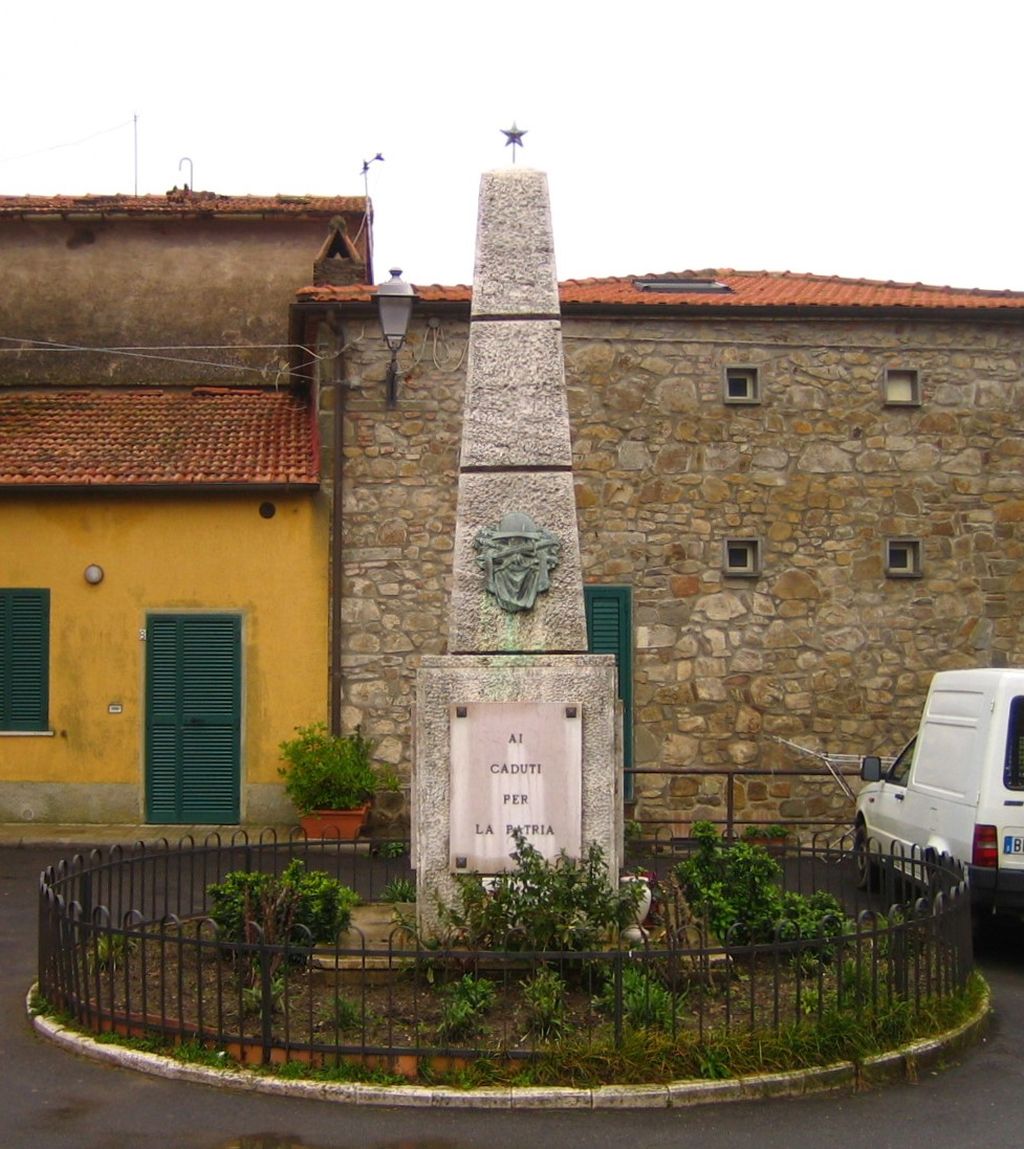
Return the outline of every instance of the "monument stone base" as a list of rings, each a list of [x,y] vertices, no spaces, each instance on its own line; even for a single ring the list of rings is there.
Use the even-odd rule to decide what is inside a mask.
[[[617,880],[622,848],[621,743],[617,713],[615,658],[609,654],[425,655],[417,674],[415,775],[413,781],[413,861],[417,874],[417,917],[420,930],[428,934],[439,926],[438,905],[456,905],[458,873],[495,873],[511,867],[513,826],[549,859],[562,851],[578,857],[595,841],[603,849],[612,883]]]

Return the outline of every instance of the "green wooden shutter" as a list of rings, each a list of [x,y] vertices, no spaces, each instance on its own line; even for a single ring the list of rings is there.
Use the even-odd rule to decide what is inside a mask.
[[[147,820],[153,822],[178,822],[180,760],[181,756],[179,706],[178,702],[180,669],[177,620],[169,617],[159,618],[151,616],[147,621],[146,647],[147,669],[146,757],[147,761]]]
[[[623,707],[624,766],[628,771],[633,765],[632,662],[631,593],[630,587],[589,585],[584,587],[588,641],[590,652],[615,654],[618,673],[618,695]],[[623,792],[626,800],[632,800],[634,787],[632,774],[626,774]]]
[[[0,730],[43,731],[48,728],[50,591],[44,589],[17,589],[0,590]]]
[[[241,688],[241,619],[232,615],[150,616],[147,623],[147,819],[153,822],[238,822],[239,812]]]

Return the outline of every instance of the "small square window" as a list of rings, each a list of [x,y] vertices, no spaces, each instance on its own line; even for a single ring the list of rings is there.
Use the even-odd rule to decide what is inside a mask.
[[[744,539],[725,539],[723,546],[723,570],[727,575],[746,577],[757,577],[761,572],[761,547],[760,540],[748,538]]]
[[[889,405],[920,405],[921,401],[919,372],[915,369],[886,369],[884,383],[884,402]]]
[[[913,578],[922,576],[921,553],[921,544],[918,539],[887,539],[885,546],[885,573],[889,578]]]
[[[761,402],[760,392],[759,369],[754,366],[725,367],[723,383],[723,397],[725,404],[756,404]]]

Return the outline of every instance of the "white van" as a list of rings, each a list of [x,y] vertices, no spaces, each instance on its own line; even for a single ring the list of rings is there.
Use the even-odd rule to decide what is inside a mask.
[[[937,673],[932,680],[918,732],[884,774],[878,757],[863,758],[860,775],[866,784],[858,795],[855,826],[862,881],[869,882],[881,857],[932,857],[946,852],[967,865],[974,909],[1024,914],[1024,669],[972,669]]]

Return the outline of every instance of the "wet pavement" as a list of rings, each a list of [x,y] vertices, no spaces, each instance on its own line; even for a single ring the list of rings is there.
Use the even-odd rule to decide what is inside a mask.
[[[280,840],[287,840],[290,835],[301,833],[296,825],[271,826],[177,825],[165,827],[149,824],[74,824],[10,822],[0,822],[0,846],[33,847],[48,847],[63,853],[80,851],[99,846],[132,846],[139,842],[149,843],[164,840],[172,844],[189,837],[200,843],[217,836],[227,843],[246,834],[253,841],[274,835]]]

